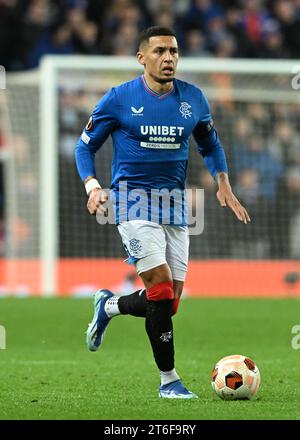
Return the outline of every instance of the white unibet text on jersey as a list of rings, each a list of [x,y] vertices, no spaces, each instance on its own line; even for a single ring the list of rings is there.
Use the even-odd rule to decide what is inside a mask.
[[[159,135],[168,136],[166,135],[173,136],[182,136],[184,129],[184,127],[170,126],[166,126],[146,125],[141,125],[141,134],[144,135],[152,135],[156,136]]]

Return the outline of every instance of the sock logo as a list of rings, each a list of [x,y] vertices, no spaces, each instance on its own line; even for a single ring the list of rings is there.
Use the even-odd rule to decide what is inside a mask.
[[[162,333],[161,337],[160,335],[160,339],[163,341],[161,342],[169,342],[172,338],[172,331],[167,332]]]

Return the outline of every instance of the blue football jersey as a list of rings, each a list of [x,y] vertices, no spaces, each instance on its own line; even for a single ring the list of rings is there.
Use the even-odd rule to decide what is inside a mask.
[[[137,218],[166,223],[162,218],[163,206],[161,198],[153,196],[151,205],[151,193],[159,194],[164,191],[172,194],[170,206],[170,223],[180,225],[187,224],[184,192],[189,152],[189,137],[193,134],[197,143],[199,151],[203,156],[207,166],[213,176],[218,172],[227,171],[226,158],[213,123],[208,102],[202,91],[193,85],[174,78],[173,87],[167,93],[159,94],[150,89],[143,76],[113,88],[99,101],[77,144],[76,151],[76,160],[78,171],[83,181],[88,176],[96,176],[94,164],[94,156],[110,134],[113,141],[112,180],[111,187],[115,205],[117,223],[124,220],[132,219],[128,214],[132,211]],[[155,209],[150,210],[154,200],[158,203]],[[174,216],[174,205],[181,206]]]

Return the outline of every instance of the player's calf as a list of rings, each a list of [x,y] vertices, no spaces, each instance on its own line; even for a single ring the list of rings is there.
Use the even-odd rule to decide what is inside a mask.
[[[107,301],[106,305],[106,309],[108,316],[112,317],[120,314],[123,315],[128,315],[146,318],[147,302],[146,289],[139,289],[131,294],[122,296],[116,296]],[[176,314],[178,310],[180,299],[179,297],[173,299],[172,316]]]
[[[174,369],[174,354],[173,331],[172,320],[171,318],[174,295],[172,282],[161,282],[147,289],[147,303],[146,320],[145,324],[147,333],[152,347],[154,357],[157,365],[160,371],[169,371]]]

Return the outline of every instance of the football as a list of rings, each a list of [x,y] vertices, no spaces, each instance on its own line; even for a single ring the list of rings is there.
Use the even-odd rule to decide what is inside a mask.
[[[228,400],[247,399],[249,400],[255,396],[260,386],[260,373],[256,364],[249,357],[242,355],[231,355],[221,359],[215,366],[211,374],[211,380],[212,388],[221,399]]]

